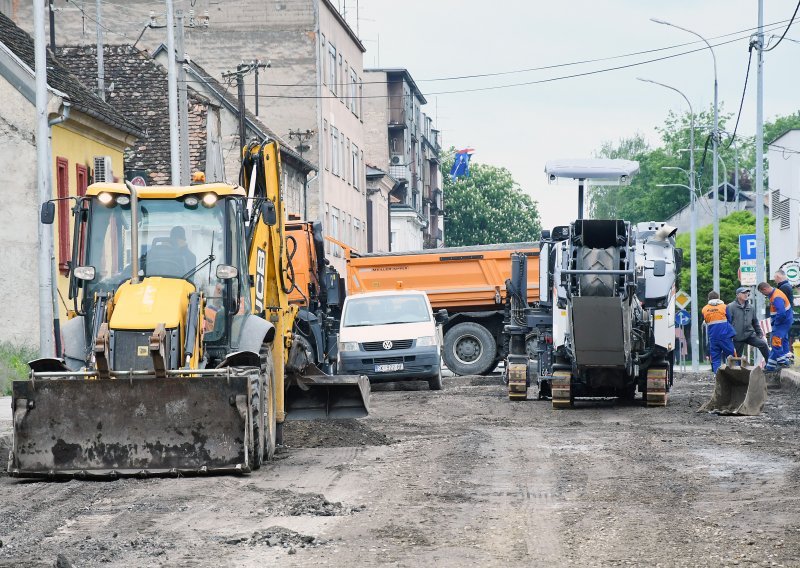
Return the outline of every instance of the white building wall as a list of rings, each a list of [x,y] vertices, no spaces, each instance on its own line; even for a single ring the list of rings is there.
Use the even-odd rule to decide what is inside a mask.
[[[800,258],[800,155],[797,151],[800,147],[800,130],[795,129],[788,132],[771,143],[768,150],[769,178],[769,187],[765,192],[765,199],[769,206],[769,274],[772,275],[783,263]]]
[[[415,251],[423,249],[423,243],[422,226],[417,213],[411,210],[401,210],[393,209],[391,217],[392,237],[391,248],[391,252]]]
[[[38,347],[39,333],[38,272],[29,268],[35,267],[38,254],[38,196],[36,180],[35,109],[22,95],[5,80],[0,77],[0,98],[3,102],[0,113],[0,171],[14,174],[5,176],[5,181],[0,188],[0,258],[0,286],[7,299],[6,309],[0,311],[0,341]]]

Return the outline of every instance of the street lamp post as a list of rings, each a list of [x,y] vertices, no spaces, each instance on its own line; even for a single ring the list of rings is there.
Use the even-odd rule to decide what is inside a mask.
[[[706,44],[712,55],[714,70],[714,130],[712,134],[713,152],[714,152],[713,171],[714,203],[713,211],[714,215],[713,236],[713,288],[718,291],[720,287],[719,240],[718,185],[719,187],[718,170],[718,147],[719,131],[718,98],[717,64],[715,53],[710,43],[701,35],[694,31],[678,25],[656,18],[650,18],[655,23],[670,26],[694,35],[699,38]]]
[[[691,224],[690,237],[691,259],[690,275],[691,285],[691,325],[692,371],[697,372],[699,368],[698,302],[697,293],[697,263],[696,256],[697,246],[696,239],[697,219],[695,185],[695,170],[694,151],[690,152],[689,186],[678,185],[689,189],[691,196],[690,200]],[[690,111],[690,148],[694,149],[694,113],[691,103],[684,93],[676,88],[656,81],[637,77],[638,80],[655,84],[676,92],[686,101]]]

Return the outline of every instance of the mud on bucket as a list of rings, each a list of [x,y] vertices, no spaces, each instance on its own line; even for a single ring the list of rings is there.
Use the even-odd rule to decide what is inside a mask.
[[[720,414],[754,416],[758,415],[762,412],[767,396],[767,391],[765,375],[761,367],[755,367],[747,365],[744,359],[736,357],[728,357],[726,363],[720,366],[715,377],[715,386],[711,399],[702,406],[697,412],[715,412]]]

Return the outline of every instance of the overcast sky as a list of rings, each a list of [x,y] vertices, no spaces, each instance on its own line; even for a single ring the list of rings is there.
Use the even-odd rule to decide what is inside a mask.
[[[687,111],[684,100],[672,91],[636,80],[637,75],[669,84],[685,92],[695,109],[710,108],[713,101],[713,63],[709,50],[622,70],[541,84],[477,92],[434,95],[430,93],[525,82],[625,64],[692,49],[695,45],[671,51],[577,66],[464,80],[430,81],[438,78],[516,70],[619,55],[691,42],[697,38],[686,32],[649,21],[653,16],[693,30],[708,38],[757,27],[757,0],[710,0],[701,2],[684,0],[579,0],[546,2],[538,0],[358,0],[360,32],[366,48],[364,67],[407,67],[429,100],[425,112],[434,118],[443,135],[443,146],[474,147],[474,160],[508,168],[525,191],[538,202],[545,229],[575,219],[578,192],[571,186],[547,186],[543,171],[546,160],[569,157],[591,157],[604,141],[616,140],[641,132],[654,146],[659,142],[655,127],[662,124],[669,111]],[[800,44],[786,41],[765,56],[765,119],[800,110]],[[747,39],[716,47],[720,99],[725,111],[737,111],[747,64]],[[739,131],[746,135],[755,133],[755,55]],[[769,0],[765,2],[764,24],[790,19],[797,0]],[[355,28],[355,0],[347,0],[348,19]],[[786,38],[800,39],[800,21],[795,23]],[[710,42],[718,42],[749,35],[744,33]]]

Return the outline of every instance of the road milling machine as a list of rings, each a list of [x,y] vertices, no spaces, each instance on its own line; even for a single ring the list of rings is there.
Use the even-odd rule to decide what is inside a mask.
[[[506,328],[510,344],[506,376],[510,400],[524,400],[535,377],[539,387],[539,398],[551,398],[554,408],[570,407],[578,397],[615,397],[634,399],[638,389],[648,406],[664,406],[673,379],[674,317],[675,284],[682,257],[681,251],[675,248],[675,229],[661,222],[646,222],[633,225],[627,221],[584,219],[582,214],[584,183],[625,184],[638,172],[638,162],[598,159],[548,162],[546,172],[551,182],[564,178],[579,181],[579,213],[576,222],[544,232],[540,247],[540,302],[531,308],[520,294],[511,294],[511,316]],[[511,291],[527,289],[525,263],[514,256],[510,286]],[[532,344],[538,364],[530,364],[526,355]]]
[[[62,328],[63,357],[31,361],[30,380],[13,382],[13,440],[8,470],[11,476],[80,478],[253,471],[273,456],[285,419],[357,418],[366,415],[370,385],[364,376],[328,376],[318,368],[307,337],[324,332],[315,328],[325,317],[320,302],[289,303],[294,289],[281,193],[279,151],[275,141],[243,148],[241,187],[218,183],[177,187],[103,183],[92,184],[71,209],[75,220],[68,290],[75,312]],[[43,206],[42,221],[52,223],[55,209],[52,202]]]

